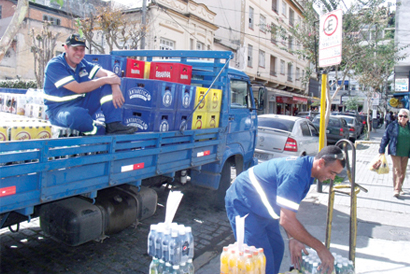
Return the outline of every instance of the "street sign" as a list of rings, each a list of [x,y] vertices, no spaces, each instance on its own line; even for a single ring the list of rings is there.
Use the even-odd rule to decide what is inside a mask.
[[[319,67],[326,67],[340,64],[342,57],[342,21],[343,13],[341,9],[324,14],[320,19],[319,48]]]

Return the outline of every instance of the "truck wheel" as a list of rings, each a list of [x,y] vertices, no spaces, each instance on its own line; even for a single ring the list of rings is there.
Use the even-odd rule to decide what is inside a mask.
[[[225,197],[227,189],[229,188],[234,178],[231,173],[231,167],[235,166],[234,165],[231,161],[226,161],[224,165],[221,173],[221,177],[219,187],[219,189],[215,191],[214,195],[214,204],[217,209],[224,209],[225,205]]]

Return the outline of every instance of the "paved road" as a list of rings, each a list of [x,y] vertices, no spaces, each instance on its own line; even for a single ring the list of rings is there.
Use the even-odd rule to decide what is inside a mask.
[[[113,273],[147,273],[151,259],[146,253],[147,237],[150,225],[165,221],[165,204],[169,189],[157,189],[159,196],[159,205],[154,216],[132,226],[117,234],[113,235],[101,242],[90,242],[76,247],[72,247],[58,243],[43,234],[39,226],[39,220],[35,219],[28,223],[22,223],[18,233],[13,233],[5,228],[0,230],[1,254],[1,264],[0,273],[10,273],[14,274],[23,273],[102,273],[106,274]],[[217,211],[206,201],[208,190],[187,186],[182,189],[184,196],[175,217],[174,221],[192,227],[195,240],[195,259],[194,263],[197,269],[206,264],[219,253],[222,247],[234,241],[230,226],[224,211]]]

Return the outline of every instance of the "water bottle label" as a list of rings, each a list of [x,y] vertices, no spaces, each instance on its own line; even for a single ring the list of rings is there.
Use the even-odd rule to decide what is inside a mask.
[[[182,256],[188,256],[189,254],[189,242],[187,241],[185,241],[182,246]]]

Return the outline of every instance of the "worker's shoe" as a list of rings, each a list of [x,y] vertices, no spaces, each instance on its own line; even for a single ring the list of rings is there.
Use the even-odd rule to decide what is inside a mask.
[[[122,124],[120,123],[122,122],[114,122],[106,124],[106,134],[131,134],[135,133],[138,129],[137,127],[126,126]]]

